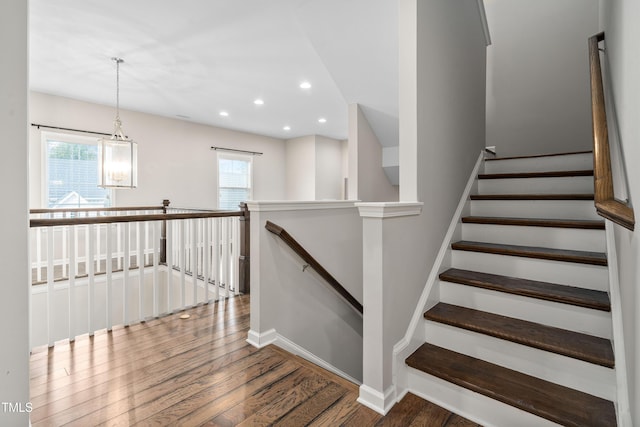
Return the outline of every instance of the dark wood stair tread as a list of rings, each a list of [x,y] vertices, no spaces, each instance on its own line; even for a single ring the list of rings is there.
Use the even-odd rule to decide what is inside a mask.
[[[485,161],[497,161],[506,160],[523,159],[527,159],[540,158],[561,156],[583,154],[592,153],[592,150],[587,150],[585,151],[567,152],[547,154],[532,155],[516,156],[504,157],[486,158]]]
[[[583,426],[616,426],[615,406],[612,402],[575,390],[465,355],[430,344],[425,343],[406,359],[406,365],[447,381],[562,425],[574,427]]]
[[[486,180],[491,179],[536,178],[555,178],[570,177],[589,176],[593,176],[593,170],[569,170],[567,171],[556,171],[534,172],[520,172],[502,173],[480,174],[478,175],[478,179],[482,179]]]
[[[426,319],[498,338],[592,363],[610,368],[614,368],[614,357],[611,342],[607,339],[518,319],[445,303],[438,303],[423,315]]]
[[[606,254],[601,252],[593,252],[528,246],[468,241],[459,241],[452,244],[452,249],[457,250],[488,253],[513,256],[579,263],[604,266],[607,266],[607,261]]]
[[[594,194],[483,194],[481,195],[471,195],[470,200],[594,200]]]
[[[560,219],[527,218],[505,217],[493,217],[471,216],[461,218],[463,223],[483,224],[502,225],[527,226],[540,227],[563,228],[590,229],[605,230],[605,222],[602,220],[582,220]]]
[[[452,268],[440,274],[439,278],[444,281],[482,288],[512,294],[572,305],[610,312],[610,302],[607,292],[599,291],[552,283],[505,276],[459,269]]]

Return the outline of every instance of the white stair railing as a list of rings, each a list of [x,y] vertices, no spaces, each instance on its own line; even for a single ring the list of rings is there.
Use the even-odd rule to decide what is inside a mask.
[[[195,211],[168,209],[131,209],[112,212],[81,211],[71,215],[64,213],[36,212],[40,217],[31,220],[32,257],[31,312],[31,346],[50,345],[62,339],[73,340],[82,333],[92,335],[100,329],[110,330],[116,325],[128,325],[198,305],[239,294],[243,289],[239,280],[240,240],[240,217],[247,215],[246,211]]]

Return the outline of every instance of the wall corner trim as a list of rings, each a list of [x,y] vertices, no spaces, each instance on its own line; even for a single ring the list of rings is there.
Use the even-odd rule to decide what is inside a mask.
[[[262,333],[251,330],[248,332],[248,336],[246,341],[253,346],[257,348],[261,348],[266,346],[275,342],[277,338],[277,334],[275,329],[271,329]]]
[[[485,40],[485,46],[489,46],[492,44],[489,27],[486,15],[484,4],[484,0],[477,0],[477,3],[479,12]]]
[[[359,393],[358,402],[379,413],[382,415],[386,415],[391,408],[396,402],[396,392],[394,384],[390,386],[382,393],[364,384],[360,386]]]
[[[412,216],[420,215],[424,203],[420,202],[374,202],[372,203],[356,203],[355,205],[359,210],[361,217],[368,218],[390,218]]]

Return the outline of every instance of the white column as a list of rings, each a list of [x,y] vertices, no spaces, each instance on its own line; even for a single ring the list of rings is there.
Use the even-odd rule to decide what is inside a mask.
[[[363,380],[358,401],[368,407],[382,414],[386,414],[396,400],[396,389],[393,380],[393,348],[395,341],[393,319],[385,315],[390,310],[385,310],[385,305],[393,301],[393,293],[398,283],[398,277],[389,277],[389,266],[393,261],[388,259],[389,244],[385,248],[385,233],[389,220],[397,220],[402,217],[415,216],[421,213],[422,203],[357,203],[363,223]]]

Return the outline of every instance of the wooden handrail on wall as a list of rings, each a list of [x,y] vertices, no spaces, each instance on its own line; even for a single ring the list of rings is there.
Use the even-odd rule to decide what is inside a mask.
[[[592,106],[594,170],[594,180],[595,206],[599,215],[612,221],[630,230],[634,230],[635,221],[633,208],[626,204],[614,198],[614,194],[609,142],[601,64],[598,44],[606,38],[603,32],[589,38],[589,46]]]
[[[283,228],[267,220],[265,228],[269,231],[279,237],[329,284],[341,296],[356,310],[361,313],[363,313],[363,306],[312,256]]]

